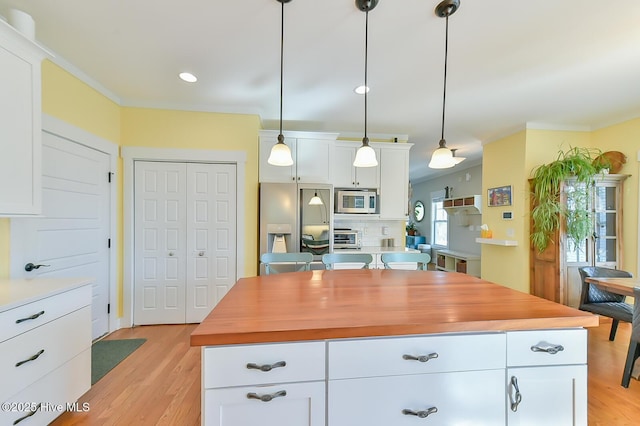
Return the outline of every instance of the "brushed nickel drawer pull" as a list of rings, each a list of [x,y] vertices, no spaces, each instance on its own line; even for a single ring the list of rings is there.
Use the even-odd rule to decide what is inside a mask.
[[[407,415],[417,416],[419,418],[426,418],[430,415],[438,412],[438,411],[437,407],[432,407],[428,409],[420,411],[415,411],[408,409],[404,409],[402,410],[402,414]]]
[[[248,393],[247,396],[248,399],[257,399],[263,402],[269,402],[278,397],[283,397],[287,395],[286,390],[281,390],[283,391],[279,391],[272,394],[267,394],[259,395],[255,393]]]
[[[427,355],[425,355],[415,356],[406,354],[401,357],[405,360],[409,360],[418,361],[424,363],[429,361],[429,360],[438,358],[438,353],[431,353]]]
[[[38,358],[45,352],[44,349],[41,349],[41,350],[32,356],[22,361],[16,363],[14,367],[18,367],[24,364],[35,360]]]
[[[29,412],[29,413],[22,417],[17,419],[13,422],[13,425],[16,425],[24,420],[25,420],[34,415],[41,407],[41,403],[38,403],[34,410]]]
[[[537,345],[531,346],[531,351],[536,352],[544,352],[553,355],[564,350],[564,348],[562,345],[558,345],[548,344],[544,345],[542,344],[547,342],[541,342],[543,343]]]
[[[510,408],[513,412],[517,412],[518,406],[522,400],[522,396],[519,390],[516,376],[512,376],[511,378],[509,395],[510,403]],[[515,390],[515,398],[512,394],[512,390]]]
[[[268,372],[275,368],[283,367],[287,366],[285,361],[280,361],[270,365],[268,364],[263,365],[259,365],[254,363],[248,363],[246,366],[247,369],[256,369],[264,372]]]
[[[15,321],[17,325],[18,324],[29,320],[33,320],[36,319],[41,316],[45,314],[45,310],[41,311],[28,317],[22,318]]]

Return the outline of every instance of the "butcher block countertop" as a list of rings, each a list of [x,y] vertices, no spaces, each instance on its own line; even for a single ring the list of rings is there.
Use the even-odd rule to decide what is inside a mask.
[[[240,279],[191,335],[191,346],[204,346],[257,343],[426,334],[454,332],[522,330],[597,326],[599,321],[597,316],[461,273],[426,271],[375,270],[321,270],[278,274]]]

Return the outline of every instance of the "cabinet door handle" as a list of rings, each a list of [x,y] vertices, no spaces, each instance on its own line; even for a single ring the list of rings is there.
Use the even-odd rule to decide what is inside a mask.
[[[41,349],[41,350],[32,356],[22,361],[17,362],[14,367],[18,367],[24,364],[35,360],[45,352],[44,349]]]
[[[286,390],[281,390],[283,391],[279,391],[272,394],[267,394],[259,395],[255,393],[248,393],[247,396],[248,399],[257,399],[263,402],[269,402],[278,397],[283,397],[287,395]]]
[[[17,419],[11,424],[16,425],[24,420],[25,420],[34,415],[41,407],[41,403],[38,403],[34,410],[33,410],[29,412],[24,416]]]
[[[530,347],[531,351],[536,352],[544,352],[553,355],[564,350],[564,346],[560,345],[549,344],[545,342],[542,342],[538,344]]]
[[[270,365],[268,364],[263,365],[259,365],[254,363],[248,363],[246,366],[247,369],[256,369],[264,372],[268,372],[275,368],[283,367],[287,366],[285,361],[280,361]]]
[[[415,411],[408,409],[404,409],[402,410],[402,414],[416,416],[420,418],[425,418],[432,414],[437,413],[438,411],[437,407],[432,407],[428,409],[420,411]]]
[[[39,264],[35,264],[30,262],[25,265],[24,269],[28,272],[32,271],[41,267],[49,267],[50,265]]]
[[[18,324],[29,320],[33,320],[36,319],[41,316],[44,315],[45,311],[43,311],[45,310],[41,311],[28,317],[22,318],[15,321],[17,325]]]
[[[438,358],[438,353],[431,353],[427,355],[422,355],[416,356],[405,354],[401,357],[405,360],[407,360],[418,361],[424,363],[429,361],[429,360]]]
[[[519,390],[516,376],[511,377],[509,394],[510,404],[510,408],[513,412],[517,412],[518,406],[522,400],[522,396]],[[512,393],[515,389],[515,395]]]

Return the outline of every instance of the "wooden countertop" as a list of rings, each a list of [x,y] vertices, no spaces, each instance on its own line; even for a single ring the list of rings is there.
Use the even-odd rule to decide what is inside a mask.
[[[191,335],[191,346],[198,346],[331,339],[473,331],[491,331],[598,326],[597,316],[464,274],[438,271],[364,270],[320,270],[253,277],[240,279]]]

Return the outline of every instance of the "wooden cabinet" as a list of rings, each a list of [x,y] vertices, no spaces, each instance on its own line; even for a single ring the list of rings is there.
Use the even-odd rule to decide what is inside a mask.
[[[587,331],[583,329],[574,330],[550,330],[515,332],[507,333],[507,366],[508,405],[507,416],[509,425],[538,425],[542,424],[565,425],[587,425]]]
[[[203,379],[202,408],[204,425],[229,426],[256,424],[274,426],[286,424],[296,426],[325,426],[325,342],[302,342],[259,345],[247,345],[204,348],[202,352],[203,362]]]
[[[260,132],[259,151],[260,158],[259,165],[259,181],[275,183],[330,183],[333,166],[331,160],[333,158],[334,142],[338,134],[326,133],[294,132],[285,132],[285,142],[291,150],[294,161],[293,166],[274,166],[267,163],[273,145],[277,142],[277,132],[271,131]]]
[[[351,188],[378,189],[380,186],[380,148],[375,144],[370,144],[376,153],[376,157],[379,163],[377,167],[354,167],[353,164],[357,150],[362,143],[342,141],[335,142],[334,165],[334,172],[332,178],[332,182],[335,188]]]
[[[0,375],[3,379],[0,385],[0,403],[13,409],[0,411],[0,424],[16,424],[21,419],[30,419],[25,424],[48,424],[65,410],[82,408],[71,405],[91,387],[91,283],[87,280],[20,280],[0,282],[0,295],[19,295],[8,301],[0,296]]]
[[[436,250],[436,269],[438,270],[450,272],[459,272],[468,274],[473,276],[480,277],[480,256],[472,254],[448,250]]]
[[[550,244],[542,253],[532,246],[530,250],[531,263],[530,278],[531,294],[574,307],[578,307],[581,290],[581,281],[578,268],[584,266],[600,266],[615,269],[624,269],[622,262],[623,231],[622,226],[623,184],[628,175],[610,174],[597,177],[588,201],[593,219],[593,236],[577,245],[566,236],[564,222],[553,237]],[[566,203],[569,198],[569,185],[565,185],[562,196]]]
[[[36,215],[41,213],[41,62],[46,55],[45,51],[36,44],[25,37],[5,22],[0,19],[0,68],[3,74],[0,83],[0,153],[0,216],[13,216]]]
[[[406,220],[408,215],[409,203],[408,189],[409,177],[409,152],[412,144],[405,143],[401,144],[395,144],[387,143],[381,148],[380,159],[380,219],[396,219]]]

